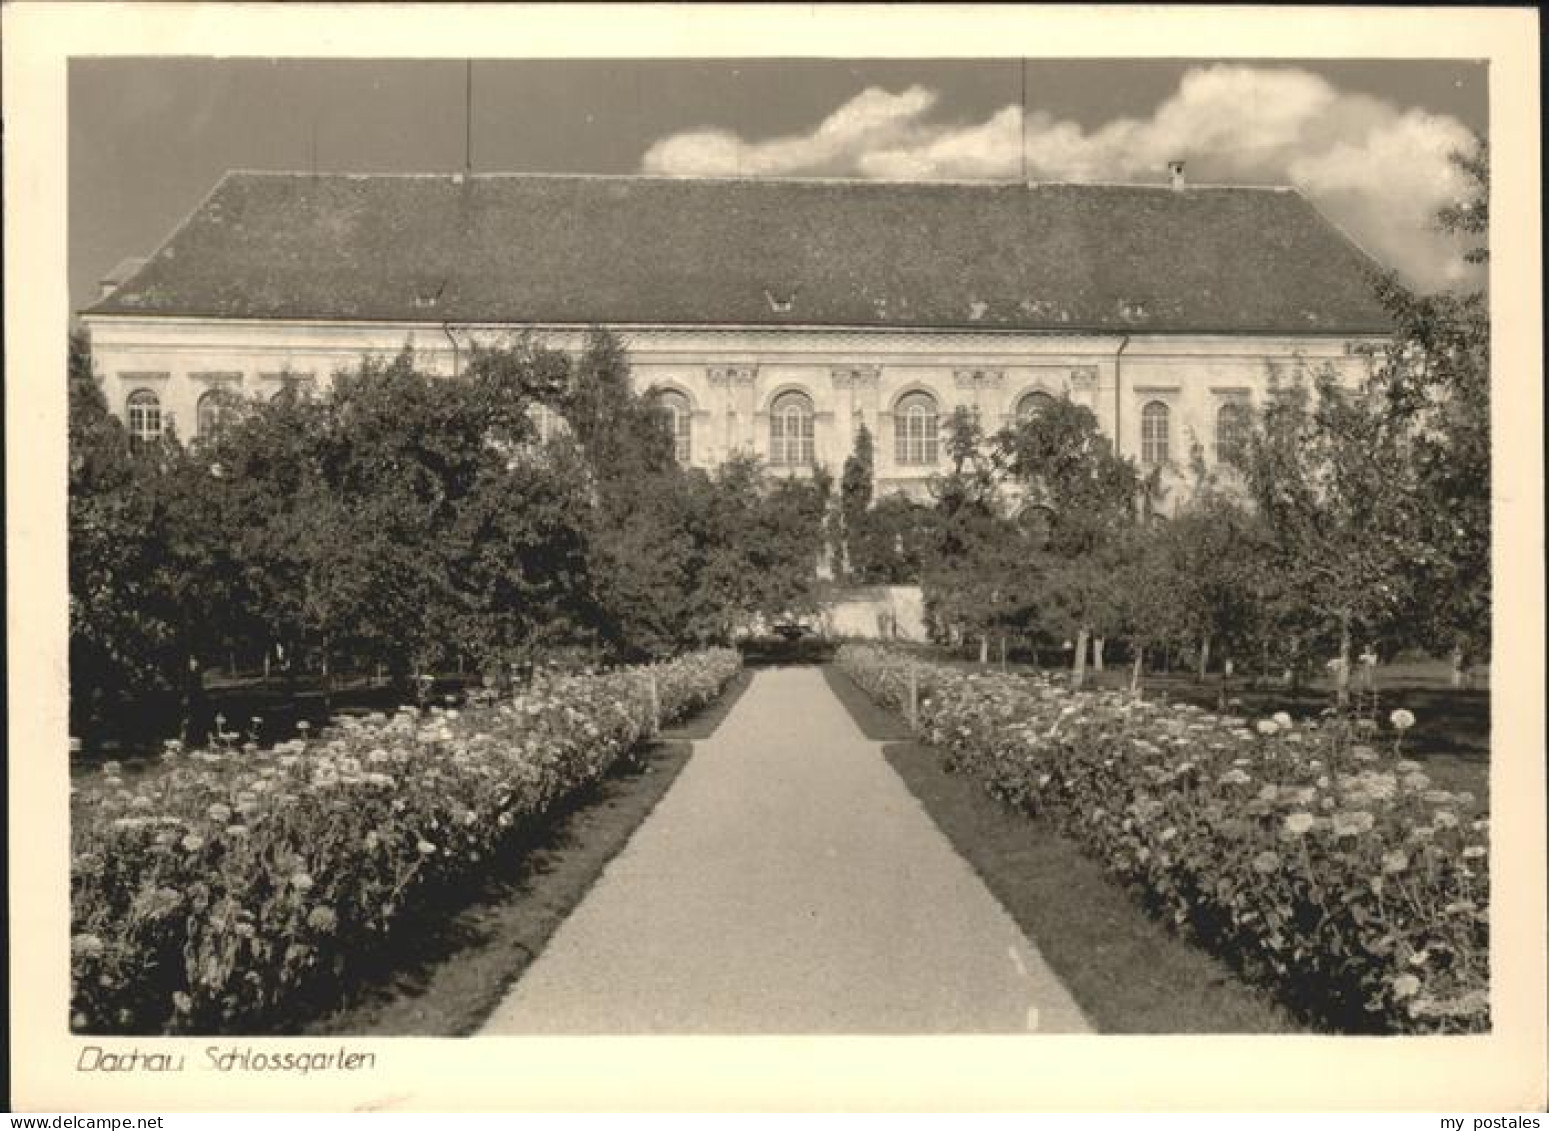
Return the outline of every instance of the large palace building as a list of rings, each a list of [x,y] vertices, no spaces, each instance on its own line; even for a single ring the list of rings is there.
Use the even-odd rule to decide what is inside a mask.
[[[105,283],[103,297],[82,313],[109,404],[141,438],[175,425],[183,437],[213,425],[221,389],[266,398],[291,381],[323,390],[335,371],[412,346],[422,366],[453,376],[471,347],[529,328],[550,345],[573,349],[591,324],[612,328],[628,347],[634,379],[672,414],[681,460],[710,467],[735,452],[754,452],[778,472],[841,465],[862,422],[876,437],[877,492],[920,492],[947,456],[938,425],[963,405],[992,430],[1058,395],[1090,407],[1120,451],[1147,465],[1185,466],[1196,445],[1210,461],[1235,414],[1265,395],[1272,369],[1333,366],[1352,377],[1365,369],[1360,348],[1389,328],[1369,279],[1378,266],[1293,189],[1188,185],[1175,164],[1170,184],[1150,186],[499,175],[330,175],[230,172],[153,254]]]

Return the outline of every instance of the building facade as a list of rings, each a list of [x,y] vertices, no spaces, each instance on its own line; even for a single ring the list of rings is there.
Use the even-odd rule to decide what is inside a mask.
[[[837,472],[863,423],[875,437],[877,493],[920,493],[947,462],[941,423],[965,407],[990,431],[1061,395],[1090,408],[1121,453],[1180,475],[1196,445],[1213,462],[1243,409],[1262,400],[1275,370],[1331,368],[1353,380],[1366,371],[1362,347],[1386,335],[1387,321],[1369,282],[1377,265],[1292,190],[1187,186],[1178,172],[1168,186],[952,184],[519,176],[434,177],[229,174],[153,255],[106,284],[104,296],[83,314],[109,405],[142,438],[173,425],[184,438],[214,426],[222,393],[269,398],[289,384],[324,391],[335,372],[410,347],[427,370],[455,376],[472,347],[530,329],[551,347],[577,349],[587,326],[607,325],[626,345],[635,382],[670,414],[682,462],[711,468],[734,453],[755,453],[775,472],[802,475],[823,464]]]

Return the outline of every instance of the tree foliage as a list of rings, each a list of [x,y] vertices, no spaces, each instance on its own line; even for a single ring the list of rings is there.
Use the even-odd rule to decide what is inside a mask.
[[[853,449],[842,468],[837,505],[832,511],[829,524],[829,542],[846,580],[862,584],[901,585],[919,583],[927,547],[932,537],[932,511],[899,493],[874,500],[874,443],[870,430],[863,424],[856,431]]]
[[[769,622],[812,612],[831,484],[820,468],[809,480],[772,479],[753,461],[732,461],[713,475],[676,465],[671,432],[649,398],[634,391],[625,353],[611,336],[596,330],[576,356],[544,347],[529,337],[474,349],[458,377],[429,374],[409,350],[338,372],[326,397],[288,391],[269,401],[235,400],[212,433],[186,443],[169,429],[159,442],[133,449],[93,380],[85,341],[71,341],[70,564],[72,675],[79,722],[147,694],[181,692],[191,727],[197,728],[204,666],[269,658],[283,671],[334,674],[380,669],[399,679],[457,663],[494,674],[563,650],[604,658],[660,656],[732,636],[761,618]],[[557,434],[540,439],[532,420],[541,405],[565,421]]]

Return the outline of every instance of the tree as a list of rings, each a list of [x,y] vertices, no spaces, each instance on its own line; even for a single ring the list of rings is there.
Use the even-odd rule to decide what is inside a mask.
[[[1263,583],[1269,568],[1265,558],[1266,533],[1259,518],[1236,497],[1206,482],[1170,517],[1149,524],[1148,566],[1163,583],[1159,588],[1139,578],[1145,613],[1135,619],[1135,631],[1152,639],[1186,641],[1197,646],[1199,678],[1205,678],[1213,651],[1228,659],[1252,646],[1262,630],[1260,618],[1268,591]]]
[[[1479,238],[1479,242],[1466,250],[1463,257],[1466,263],[1484,264],[1490,259],[1488,246],[1490,177],[1488,140],[1476,136],[1470,150],[1451,153],[1451,162],[1463,174],[1468,192],[1463,200],[1441,207],[1437,217],[1440,227],[1446,232]]]
[[[675,464],[673,438],[659,410],[634,390],[626,354],[616,337],[600,329],[591,330],[558,400],[591,486],[593,504],[587,533],[592,580],[599,604],[599,622],[603,641],[619,654],[662,656],[678,651],[705,633],[706,610],[694,608],[695,573],[699,564],[692,517],[684,507],[693,493],[688,471]]]
[[[867,584],[903,585],[920,583],[924,560],[935,536],[934,517],[931,508],[916,502],[900,492],[878,499],[863,516],[849,541],[853,577]]]
[[[1452,652],[1458,679],[1466,658],[1488,647],[1490,612],[1490,330],[1486,297],[1480,293],[1416,295],[1390,273],[1375,283],[1396,328],[1388,343],[1370,355],[1371,371],[1359,388],[1345,387],[1327,372],[1276,390],[1241,460],[1252,496],[1273,537],[1274,573],[1281,583],[1275,619],[1299,635],[1335,641],[1339,696],[1346,698],[1352,634]],[[1473,152],[1453,157],[1470,179],[1469,196],[1437,217],[1442,228],[1474,237],[1488,229],[1488,150],[1482,143]],[[1485,262],[1489,249],[1476,243],[1463,256],[1470,262]],[[1299,612],[1312,614],[1313,623],[1296,624]]]
[[[527,412],[538,397],[553,394],[557,357],[522,342],[508,349],[477,350],[463,376],[443,379],[419,370],[411,353],[337,373],[329,398],[289,396],[250,406],[219,434],[214,449],[237,515],[244,563],[257,589],[267,638],[279,646],[293,668],[305,657],[313,657],[327,688],[339,666],[382,665],[401,682],[433,665],[468,659],[496,670],[543,639],[588,635],[584,551],[590,513],[584,477],[529,458],[534,432]]]
[[[838,506],[833,512],[829,541],[841,566],[841,575],[853,582],[890,585],[913,584],[920,582],[923,558],[932,537],[931,510],[898,493],[879,500],[874,499],[874,443],[869,429],[861,424],[856,433],[853,451],[844,464],[840,481]]]
[[[1487,654],[1491,637],[1491,540],[1490,323],[1488,299],[1482,291],[1417,296],[1390,274],[1379,281],[1379,292],[1397,327],[1379,358],[1373,382],[1385,407],[1412,436],[1416,478],[1411,529],[1415,603],[1408,612],[1415,643],[1453,656],[1454,682],[1461,682],[1468,659]],[[1465,199],[1440,210],[1440,227],[1471,240],[1462,258],[1472,264],[1489,260],[1489,148],[1481,138],[1471,151],[1452,155],[1466,179]]]
[[[628,505],[638,497],[641,482],[676,470],[673,439],[658,409],[634,390],[626,352],[616,336],[595,326],[587,333],[578,359],[558,398],[558,406],[598,483],[603,506]]]
[[[244,401],[225,417],[214,443],[209,446],[209,476],[218,480],[228,516],[225,530],[244,577],[251,605],[247,613],[256,624],[249,641],[257,650],[280,657],[287,678],[299,675],[310,634],[305,619],[307,558],[318,550],[308,531],[302,493],[316,489],[316,452],[325,419],[321,403],[284,393],[270,402]]]
[[[755,582],[753,611],[771,624],[814,616],[818,607],[817,567],[824,550],[824,520],[830,506],[833,479],[821,468],[817,468],[810,479],[778,478],[763,492],[753,528],[745,533],[745,556]]]
[[[841,475],[836,536],[830,539],[845,578],[868,574],[871,563],[862,559],[861,549],[865,536],[866,521],[873,499],[874,454],[872,437],[868,428],[863,423],[856,431],[852,453],[846,458]]]
[[[979,638],[981,660],[987,659],[990,635],[1015,626],[1017,612],[1026,607],[1027,563],[1032,550],[1024,539],[1025,529],[1009,517],[1000,490],[1000,475],[977,418],[961,407],[948,420],[945,427],[951,472],[931,482],[934,503],[930,545],[924,557],[921,578],[927,609],[938,633],[954,641],[970,636]]]
[[[98,386],[91,378],[89,353],[82,339],[79,355],[72,340],[72,370],[69,385],[69,475],[68,490],[69,606],[72,730],[89,736],[109,712],[164,685],[172,628],[165,618],[169,603],[151,587],[155,564],[163,555],[161,532],[153,526],[151,503],[121,423],[109,413]]]
[[[1346,389],[1336,374],[1325,369],[1309,379],[1300,372],[1287,381],[1272,375],[1270,400],[1237,456],[1250,494],[1269,535],[1269,557],[1284,597],[1282,614],[1304,611],[1311,616],[1304,629],[1318,647],[1334,646],[1337,695],[1346,701],[1356,633],[1371,637],[1386,631],[1404,605],[1413,576],[1406,568],[1411,545],[1408,521],[1414,486],[1407,431],[1363,391]]]
[[[1044,624],[1074,634],[1073,681],[1078,686],[1083,683],[1088,643],[1094,631],[1116,631],[1125,620],[1125,594],[1115,582],[1139,514],[1144,485],[1132,462],[1116,454],[1091,411],[1063,397],[1001,432],[996,439],[996,462],[1022,494],[1025,510],[1038,515],[1044,535],[1038,557],[1043,563]]]

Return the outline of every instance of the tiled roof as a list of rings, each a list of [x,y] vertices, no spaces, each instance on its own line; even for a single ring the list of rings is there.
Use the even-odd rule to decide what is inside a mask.
[[[502,175],[448,176],[229,173],[138,273],[85,313],[286,319],[563,324],[777,324],[1226,333],[1339,333],[1383,330],[1388,324],[1368,281],[1375,264],[1295,191],[1263,188],[767,180]]]

